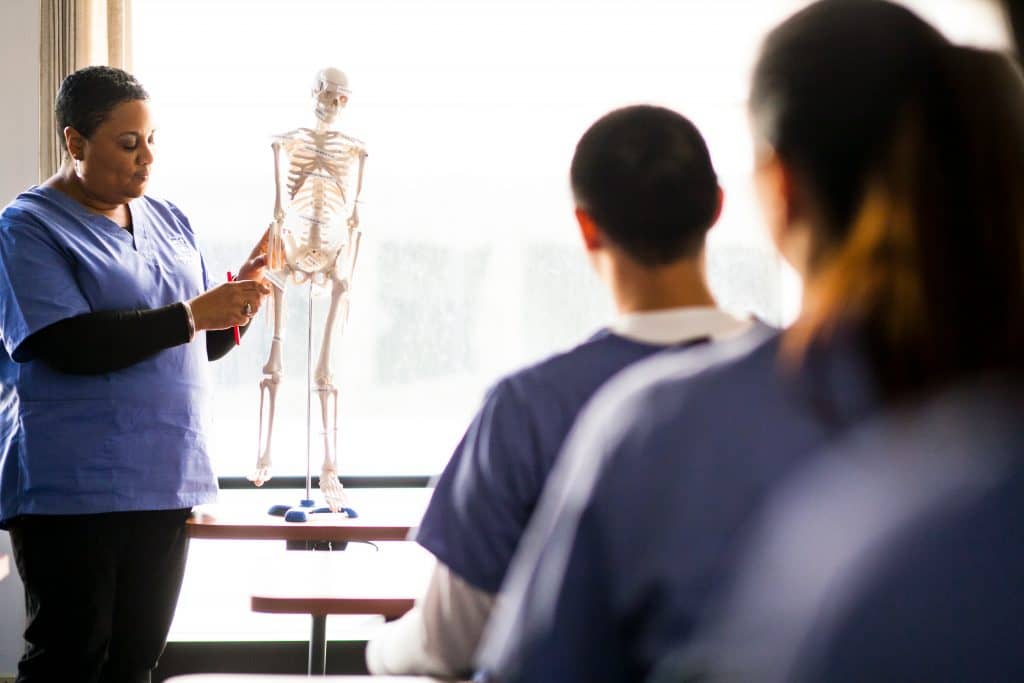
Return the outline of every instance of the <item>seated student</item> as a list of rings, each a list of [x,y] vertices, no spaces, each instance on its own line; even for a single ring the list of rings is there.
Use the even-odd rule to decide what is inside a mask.
[[[966,285],[967,291],[996,286],[989,315],[1003,326],[982,326],[977,348],[985,370],[947,390],[914,396],[880,419],[859,428],[795,476],[766,505],[727,597],[702,626],[700,634],[659,665],[656,683],[688,681],[778,682],[1023,680],[1024,652],[1020,623],[1024,597],[1019,584],[1024,568],[1024,357],[1019,351],[1024,334],[1024,207],[1024,82],[1019,68],[1003,55],[979,50],[955,49],[953,68],[961,74],[953,86],[975,122],[965,147],[996,171],[978,186],[995,179],[1005,184],[991,196],[990,216],[978,215],[981,229],[1004,226],[987,259],[997,275],[993,284]],[[1015,203],[1007,202],[1007,188],[1015,188]]]
[[[755,141],[757,185],[773,240],[804,278],[804,308],[794,326],[782,334],[731,346],[732,359],[708,366],[700,351],[638,363],[601,390],[579,418],[517,553],[479,655],[482,670],[502,681],[641,681],[668,652],[687,639],[724,587],[742,538],[770,492],[835,438],[883,409],[1006,364],[1024,348],[1020,230],[1024,178],[1018,118],[994,100],[1002,87],[994,85],[988,69],[904,7],[876,0],[825,0],[800,11],[768,35],[755,66],[749,105]]]
[[[581,236],[591,262],[610,290],[620,317],[575,348],[505,377],[493,387],[441,476],[416,539],[439,559],[424,598],[408,616],[388,626],[368,644],[367,663],[373,673],[465,674],[472,669],[472,657],[511,558],[563,442],[581,408],[604,381],[629,364],[669,347],[696,346],[709,339],[739,333],[748,325],[716,309],[703,276],[702,260],[705,235],[719,215],[722,197],[704,140],[692,123],[672,110],[649,106],[634,106],[611,112],[592,125],[579,141],[571,166],[570,177]]]

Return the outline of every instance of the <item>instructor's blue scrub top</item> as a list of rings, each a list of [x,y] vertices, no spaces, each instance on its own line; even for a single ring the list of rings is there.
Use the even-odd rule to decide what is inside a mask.
[[[204,417],[208,386],[205,334],[120,371],[88,376],[58,373],[20,347],[28,336],[60,320],[91,312],[155,308],[193,298],[208,288],[207,272],[188,220],[173,204],[147,197],[131,201],[133,233],[90,211],[58,190],[37,186],[18,196],[0,215],[0,259],[7,282],[0,293],[0,330],[5,352],[1,365],[15,359],[19,429],[0,470],[0,524],[22,514],[74,514],[182,508],[213,500],[217,488],[206,450]]]

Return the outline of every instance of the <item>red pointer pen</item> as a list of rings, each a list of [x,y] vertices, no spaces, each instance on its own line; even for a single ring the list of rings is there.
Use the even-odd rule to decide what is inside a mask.
[[[240,339],[239,326],[233,326],[233,332],[234,340],[236,345],[240,345]],[[226,273],[227,281],[231,283],[234,279],[232,272],[229,271]]]

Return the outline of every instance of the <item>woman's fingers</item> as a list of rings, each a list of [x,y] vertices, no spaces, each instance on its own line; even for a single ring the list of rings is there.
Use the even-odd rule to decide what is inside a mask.
[[[222,284],[197,297],[190,302],[197,329],[223,329],[236,325],[245,325],[259,310],[263,299],[270,291],[270,286],[255,280],[238,280]]]
[[[237,280],[251,280],[262,281],[267,263],[267,258],[266,254],[261,254],[249,259],[238,271]]]
[[[237,281],[240,291],[239,298],[235,301],[240,301],[242,310],[250,311],[254,313],[259,310],[263,297],[270,293],[269,285],[255,280]]]

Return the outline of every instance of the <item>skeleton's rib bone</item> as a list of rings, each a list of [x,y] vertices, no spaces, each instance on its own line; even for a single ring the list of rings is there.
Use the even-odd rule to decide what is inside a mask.
[[[340,149],[336,151],[331,149],[315,146],[317,145],[303,144],[299,149],[303,151],[309,152],[315,156],[324,159],[340,164],[348,165],[349,155],[347,155]]]
[[[303,169],[301,169],[296,172],[304,176],[326,180],[334,182],[335,181],[335,177],[327,173]]]

